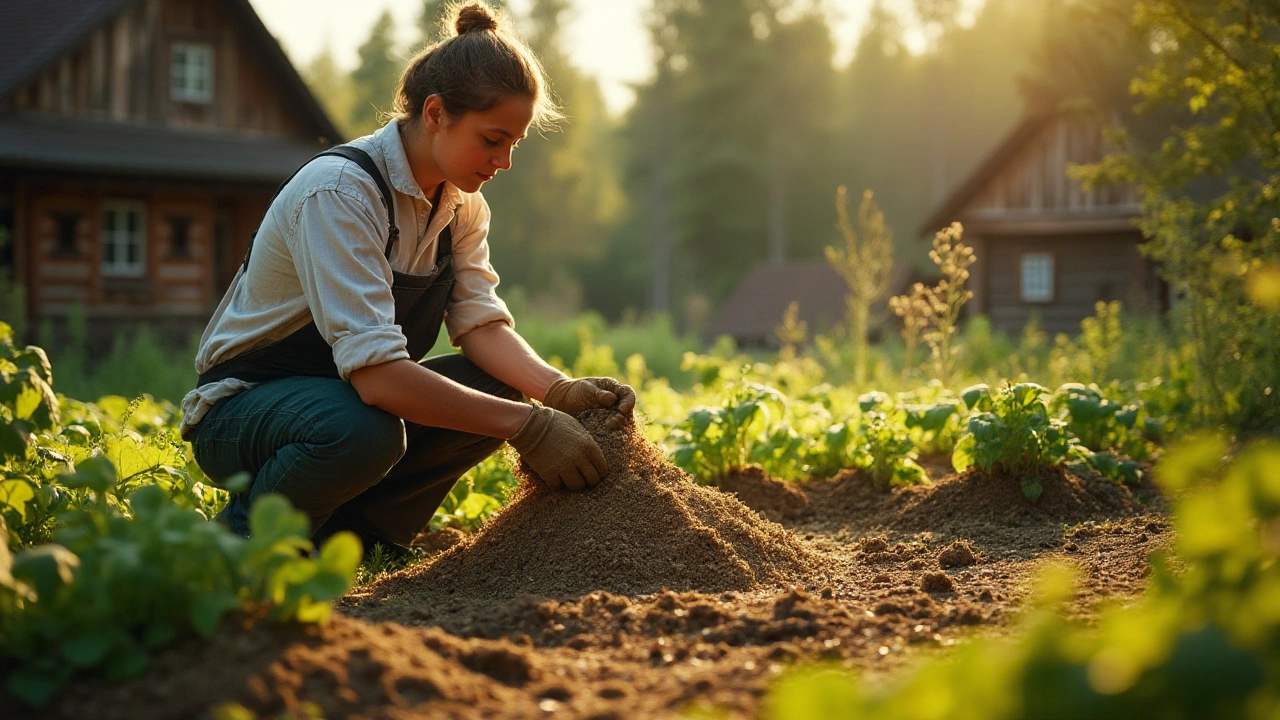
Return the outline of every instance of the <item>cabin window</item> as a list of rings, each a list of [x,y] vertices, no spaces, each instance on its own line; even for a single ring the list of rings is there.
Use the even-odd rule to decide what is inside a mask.
[[[213,50],[211,45],[188,43],[174,43],[171,48],[170,96],[173,101],[200,103],[211,103],[213,98]]]
[[[179,258],[191,258],[190,241],[190,229],[192,222],[191,217],[179,216],[170,216],[168,220],[170,231],[169,256]]]
[[[104,204],[102,224],[102,253],[101,268],[104,276],[123,277],[139,277],[145,274],[145,236],[144,207],[141,203],[119,202],[109,202]]]
[[[78,254],[77,240],[80,218],[80,214],[71,212],[56,212],[51,215],[55,226],[55,241],[52,254],[56,256],[74,256]]]
[[[1029,253],[1022,255],[1021,262],[1020,284],[1022,301],[1029,303],[1044,303],[1051,302],[1054,297],[1054,256],[1050,253]]]

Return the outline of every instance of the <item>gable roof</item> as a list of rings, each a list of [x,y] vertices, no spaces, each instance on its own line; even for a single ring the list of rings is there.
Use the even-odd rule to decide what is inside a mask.
[[[322,149],[321,145],[294,140],[109,122],[101,120],[10,113],[0,116],[0,167],[156,178],[207,180],[264,184],[277,184]]]
[[[78,48],[97,29],[114,19],[140,0],[1,0],[0,6],[0,62],[0,101],[4,100],[27,84],[60,58]],[[317,133],[336,143],[343,141],[342,135],[327,115],[275,38],[262,22],[248,0],[225,0],[224,5],[242,21],[250,39],[264,52],[270,67],[293,95],[300,113],[310,120]]]
[[[0,36],[0,100],[7,98],[59,58],[80,45],[94,30],[112,19],[137,0],[5,0],[0,5],[0,26],[6,29]]]
[[[1028,112],[1003,141],[972,174],[939,204],[917,231],[918,235],[931,237],[938,231],[948,226],[957,219],[960,211],[973,200],[994,177],[1035,138],[1042,129],[1057,117],[1057,112]]]
[[[814,332],[823,331],[843,320],[847,311],[847,286],[837,272],[824,260],[807,260],[776,264],[760,264],[741,279],[728,299],[715,314],[703,334],[709,340],[727,334],[742,344],[776,345],[776,330],[791,302],[798,303],[799,317]],[[908,283],[913,271],[909,265],[895,263],[888,293],[898,293]]]

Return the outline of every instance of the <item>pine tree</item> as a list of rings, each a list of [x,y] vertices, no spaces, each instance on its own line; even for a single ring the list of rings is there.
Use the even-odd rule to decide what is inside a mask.
[[[393,95],[403,64],[397,57],[394,38],[394,21],[390,11],[384,11],[374,25],[367,40],[358,49],[359,63],[351,74],[353,100],[347,123],[355,134],[365,134],[376,130],[381,124],[382,115],[390,109]]]
[[[320,102],[326,113],[346,138],[356,135],[355,129],[349,125],[353,95],[349,77],[337,64],[330,46],[326,45],[320,53],[303,69],[301,74],[312,92]],[[335,143],[341,139],[334,138]]]

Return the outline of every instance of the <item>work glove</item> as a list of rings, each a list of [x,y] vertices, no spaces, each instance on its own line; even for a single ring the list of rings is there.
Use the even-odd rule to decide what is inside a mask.
[[[636,393],[631,387],[608,377],[591,377],[576,379],[561,377],[553,382],[545,394],[543,404],[574,416],[585,410],[601,408],[613,408],[618,413],[608,418],[606,425],[611,429],[617,429],[630,417],[636,402]]]
[[[601,450],[587,430],[570,415],[552,408],[535,406],[521,429],[507,441],[541,480],[554,491],[563,487],[576,491],[597,484],[602,476],[608,473],[607,463]]]

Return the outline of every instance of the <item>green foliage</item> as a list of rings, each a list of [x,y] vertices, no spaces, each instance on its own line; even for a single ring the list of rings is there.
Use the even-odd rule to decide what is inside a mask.
[[[966,431],[957,441],[952,458],[955,469],[960,472],[974,466],[985,472],[997,472],[1020,479],[1029,478],[1075,455],[1076,446],[1061,420],[1051,417],[1043,396],[1048,393],[1043,387],[1032,383],[1021,383],[1005,387],[993,397],[983,385],[969,388],[961,395],[967,406],[976,411],[969,416]],[[1028,490],[1028,485],[1023,486],[1028,497],[1039,494],[1037,490]]]
[[[1141,460],[1149,458],[1154,448],[1150,438],[1163,437],[1163,423],[1160,419],[1147,415],[1140,402],[1124,404],[1108,400],[1096,385],[1085,386],[1077,382],[1060,386],[1050,399],[1050,409],[1065,419],[1067,429],[1084,447],[1094,451],[1117,450],[1128,456]]]
[[[358,49],[359,63],[351,73],[350,80],[352,97],[345,127],[352,129],[357,136],[371,133],[382,125],[383,114],[391,110],[392,99],[403,65],[399,59],[394,35],[395,21],[389,10],[384,10],[370,30],[369,36]]]
[[[1188,349],[1195,371],[1192,388],[1199,422],[1247,433],[1271,433],[1280,421],[1280,402],[1274,389],[1280,385],[1280,316],[1249,300],[1249,288],[1254,279],[1280,266],[1280,196],[1274,191],[1280,179],[1280,99],[1275,48],[1280,39],[1280,10],[1272,3],[1242,3],[1231,0],[1139,0],[1134,3],[1134,30],[1151,51],[1131,87],[1141,114],[1161,110],[1176,112],[1172,131],[1154,148],[1143,146],[1139,132],[1121,151],[1077,173],[1090,186],[1113,182],[1137,182],[1143,198],[1142,231],[1150,239],[1143,248],[1181,299],[1174,316],[1182,345]]]
[[[347,592],[362,554],[359,541],[350,533],[336,535],[313,558],[305,514],[292,510],[282,498],[269,496],[256,502],[251,515],[252,540],[243,540],[207,519],[225,501],[225,493],[206,486],[186,447],[176,436],[177,409],[144,396],[131,401],[107,395],[93,405],[53,395],[51,366],[40,347],[15,347],[7,326],[0,324],[0,417],[11,441],[0,448],[0,662],[21,665],[8,679],[8,690],[31,705],[40,705],[77,672],[104,670],[111,678],[134,676],[145,668],[151,652],[191,631],[208,637],[226,613],[236,610],[263,611],[272,619],[324,622],[330,611],[330,601]]]
[[[1265,442],[1235,453],[1219,438],[1202,438],[1172,450],[1157,467],[1156,479],[1175,501],[1177,569],[1163,551],[1153,556],[1150,589],[1138,604],[1107,609],[1089,628],[1063,620],[1058,607],[1074,593],[1069,571],[1047,568],[1040,581],[1039,598],[1016,640],[988,639],[971,642],[948,658],[930,661],[903,681],[873,692],[835,670],[815,669],[793,673],[774,688],[767,704],[769,717],[781,719],[882,718],[896,720],[953,717],[1003,719],[1057,717],[1272,717],[1280,699],[1280,616],[1273,612],[1280,590],[1280,565],[1274,534],[1280,518],[1280,446]]]
[[[781,414],[787,398],[774,389],[757,383],[745,382],[727,393],[718,405],[695,408],[670,436],[674,444],[672,461],[695,477],[701,483],[713,484],[734,469],[746,466],[760,440],[759,433],[770,426],[772,418]],[[786,447],[791,441],[791,433],[767,433],[765,444],[772,448],[776,442]]]
[[[505,504],[507,499],[518,483],[512,472],[510,460],[502,454],[496,454],[486,459],[462,477],[435,513],[430,524],[433,530],[448,527],[475,529]]]
[[[916,452],[905,427],[889,419],[883,412],[871,411],[863,416],[858,428],[858,441],[861,446],[861,456],[875,486],[884,491],[892,486],[920,484],[928,481],[923,469],[915,462]]]
[[[255,503],[250,520],[253,538],[245,541],[196,512],[173,502],[162,488],[150,484],[131,493],[122,505],[114,502],[120,481],[111,462],[98,454],[82,462],[62,479],[68,488],[89,491],[92,502],[59,514],[54,544],[35,545],[20,552],[12,559],[12,583],[0,583],[0,654],[22,665],[8,680],[8,690],[29,704],[40,706],[78,671],[104,670],[109,678],[131,677],[145,670],[151,652],[192,631],[208,638],[228,611],[266,606],[271,619],[325,622],[329,616],[331,601],[348,591],[361,555],[360,541],[348,532],[333,537],[313,559],[306,517],[278,496],[267,496]]]

